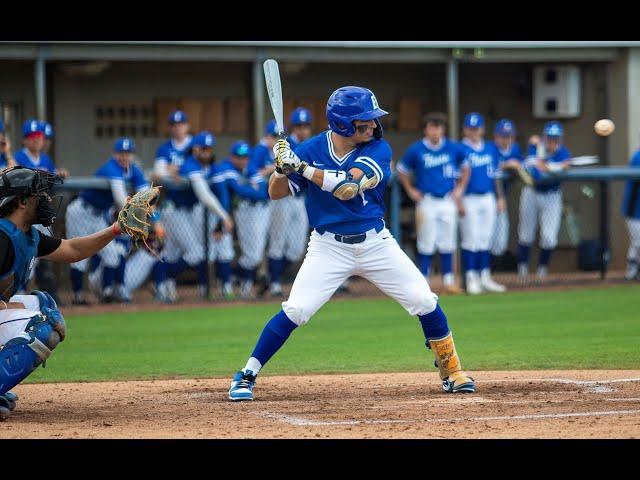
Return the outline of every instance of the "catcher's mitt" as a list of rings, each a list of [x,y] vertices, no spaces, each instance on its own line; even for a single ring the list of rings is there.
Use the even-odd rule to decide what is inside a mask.
[[[118,223],[122,232],[130,236],[135,244],[137,245],[142,241],[146,248],[157,256],[159,255],[147,244],[147,238],[149,237],[151,224],[151,217],[160,194],[160,187],[156,186],[148,189],[137,192],[134,196],[129,199],[120,211],[118,215]]]

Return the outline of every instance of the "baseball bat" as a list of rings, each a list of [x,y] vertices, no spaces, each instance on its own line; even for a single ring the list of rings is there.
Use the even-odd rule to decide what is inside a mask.
[[[272,59],[267,59],[263,65],[266,85],[270,102],[275,118],[277,132],[280,138],[284,138],[283,103],[282,90],[278,64],[276,60]]]

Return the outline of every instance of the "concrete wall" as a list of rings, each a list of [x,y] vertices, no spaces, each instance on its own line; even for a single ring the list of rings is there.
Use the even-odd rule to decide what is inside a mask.
[[[5,103],[12,103],[18,104],[20,109],[19,118],[13,119],[12,124],[6,125],[10,132],[14,150],[21,148],[21,139],[22,123],[28,118],[35,116],[34,66],[33,62],[21,61],[2,61],[0,65],[2,72],[0,76],[0,102]]]

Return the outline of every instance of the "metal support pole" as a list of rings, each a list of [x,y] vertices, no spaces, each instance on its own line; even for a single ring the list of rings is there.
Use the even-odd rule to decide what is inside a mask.
[[[34,69],[35,79],[35,89],[36,111],[37,118],[42,120],[46,119],[46,69],[45,52],[43,47],[39,47]]]
[[[605,279],[610,259],[610,249],[609,234],[610,220],[608,200],[609,196],[609,186],[607,182],[601,180],[600,185],[600,231],[601,253],[601,265],[600,276],[601,280]],[[609,118],[609,108],[610,106],[608,84],[609,64],[603,65],[603,77],[600,88],[602,116],[599,118]],[[601,137],[598,144],[599,156],[604,166],[609,166],[609,161],[608,155],[609,147],[609,142],[608,137]]]
[[[206,267],[206,299],[209,300],[210,298],[211,284],[211,271],[209,263],[209,256],[210,240],[208,224],[209,218],[209,212],[207,208],[204,208],[203,211],[204,219],[203,217],[204,233],[204,237],[203,241],[204,245],[204,260]]]
[[[254,140],[256,144],[260,141],[265,123],[265,110],[264,106],[265,102],[265,89],[263,64],[265,57],[261,54],[253,61],[253,89],[254,111]]]
[[[448,129],[448,137],[453,140],[459,140],[458,127],[459,98],[458,77],[458,61],[451,59],[447,65],[447,95],[448,117],[449,122]]]

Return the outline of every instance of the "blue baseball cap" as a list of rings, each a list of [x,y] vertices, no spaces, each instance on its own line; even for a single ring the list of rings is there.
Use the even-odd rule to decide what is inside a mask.
[[[114,152],[121,153],[133,153],[135,150],[135,143],[133,139],[126,137],[122,137],[115,141],[114,148]]]
[[[239,141],[234,142],[230,150],[230,154],[237,156],[248,156],[250,152],[250,145],[246,141],[242,140],[237,140]]]
[[[291,113],[290,118],[290,125],[311,124],[312,120],[312,116],[310,111],[302,107],[298,107]]]
[[[277,129],[277,124],[275,120],[270,120],[267,124],[265,128],[265,135],[276,136],[277,136],[276,127]]]
[[[555,121],[551,121],[546,123],[543,130],[544,135],[551,137],[563,137],[563,130],[562,126],[559,122]]]
[[[42,122],[43,126],[43,133],[45,134],[45,138],[48,139],[52,139],[54,135],[53,129],[51,124],[45,121],[46,122]]]
[[[476,112],[472,112],[467,114],[464,118],[464,122],[463,126],[467,128],[477,128],[484,127],[485,122],[483,116]]]
[[[188,118],[186,114],[182,111],[180,110],[176,110],[169,116],[168,121],[169,124],[181,123],[185,123],[188,122]]]
[[[44,132],[40,125],[39,121],[35,119],[31,119],[26,121],[23,125],[23,137],[27,138],[28,137],[34,134],[42,134],[44,137]]]
[[[500,136],[515,136],[516,131],[514,123],[508,119],[501,119],[495,126],[494,134]]]
[[[207,131],[202,131],[192,138],[192,147],[208,148],[212,148],[216,144],[216,140],[214,135]]]

